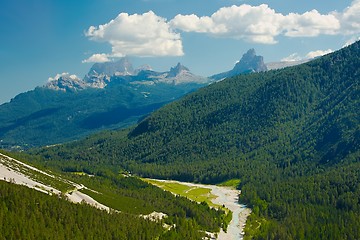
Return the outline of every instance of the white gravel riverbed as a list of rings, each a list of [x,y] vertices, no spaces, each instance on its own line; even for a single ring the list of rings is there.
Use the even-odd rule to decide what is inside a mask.
[[[232,188],[213,185],[195,184],[193,183],[164,180],[158,180],[156,181],[173,182],[189,186],[206,188],[211,189],[211,193],[218,197],[212,200],[213,204],[223,205],[227,208],[233,213],[233,217],[229,225],[226,233],[223,231],[220,232],[217,239],[222,240],[236,240],[243,239],[243,233],[247,218],[250,214],[251,210],[244,205],[238,203],[238,197],[241,192]]]

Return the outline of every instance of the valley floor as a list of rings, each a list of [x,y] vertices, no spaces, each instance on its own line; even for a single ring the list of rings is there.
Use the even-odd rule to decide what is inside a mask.
[[[192,187],[204,188],[211,189],[211,194],[217,196],[211,199],[212,202],[217,205],[223,205],[231,211],[232,211],[233,217],[228,227],[227,232],[221,231],[218,235],[218,240],[234,240],[243,239],[244,229],[246,222],[247,218],[250,214],[251,210],[244,205],[238,203],[238,196],[240,193],[240,191],[229,187],[225,187],[213,185],[196,184],[192,183],[175,181],[169,180],[158,180],[152,179],[156,181],[181,184]]]

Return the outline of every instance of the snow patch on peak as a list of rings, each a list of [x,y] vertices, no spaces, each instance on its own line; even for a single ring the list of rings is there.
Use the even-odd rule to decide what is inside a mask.
[[[65,91],[70,90],[74,91],[87,88],[85,82],[79,78],[74,74],[70,74],[67,72],[63,72],[65,73],[56,74],[55,77],[49,77],[47,83],[44,87],[49,89]]]
[[[69,78],[73,80],[79,80],[79,79],[76,75],[72,74],[74,75],[70,75]]]
[[[74,74],[71,75],[67,72],[62,72],[64,73],[59,73],[54,76],[55,77],[50,77],[48,78],[48,82],[54,81],[58,81],[60,78],[67,79],[71,79],[75,81],[78,80],[79,80],[81,79]]]

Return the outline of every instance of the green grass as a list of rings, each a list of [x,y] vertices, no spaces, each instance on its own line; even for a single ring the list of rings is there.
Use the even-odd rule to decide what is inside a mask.
[[[89,175],[84,172],[70,172],[73,174],[82,176],[86,176]]]
[[[187,191],[188,191],[193,187],[191,187],[184,185],[176,183],[156,183],[154,184],[162,187],[160,188],[164,188],[163,189],[171,192],[175,194],[181,195],[185,195]]]
[[[211,194],[211,189],[203,187],[199,187],[189,186],[179,183],[173,182],[166,182],[154,180],[146,179],[142,179],[142,180],[152,184],[172,193],[178,195],[186,197],[191,200],[194,201],[199,202],[203,202],[205,201],[209,206],[216,207],[221,207],[221,206],[214,204],[210,201],[218,196]]]
[[[211,201],[211,199],[215,198],[215,195],[211,194],[211,189],[203,188],[192,188],[194,189],[190,189],[186,194],[188,198],[194,200],[198,202],[204,202],[202,201],[208,202],[209,205],[212,204]],[[210,204],[209,202],[210,200]]]
[[[244,237],[245,240],[248,240],[253,239],[254,236],[258,236],[261,231],[260,228],[263,228],[263,231],[268,228],[271,226],[272,222],[264,218],[252,215],[250,215],[247,220],[246,225],[244,231],[246,234]],[[261,236],[265,239],[267,237],[265,236]]]
[[[228,180],[217,185],[220,186],[225,186],[230,187],[237,188],[241,181],[240,179],[232,179]]]

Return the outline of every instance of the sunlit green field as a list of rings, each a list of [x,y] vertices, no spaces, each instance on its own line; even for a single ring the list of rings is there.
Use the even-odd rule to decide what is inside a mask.
[[[208,203],[209,206],[218,207],[220,206],[213,204],[211,200],[217,197],[216,195],[211,194],[211,189],[203,187],[189,186],[180,183],[174,182],[169,182],[159,181],[151,179],[141,179],[143,180],[159,187],[174,194],[186,197],[190,199],[191,200],[198,202],[204,202]]]
[[[239,179],[230,179],[230,180],[223,182],[217,185],[222,186],[232,187],[236,189],[240,183],[242,181]]]

